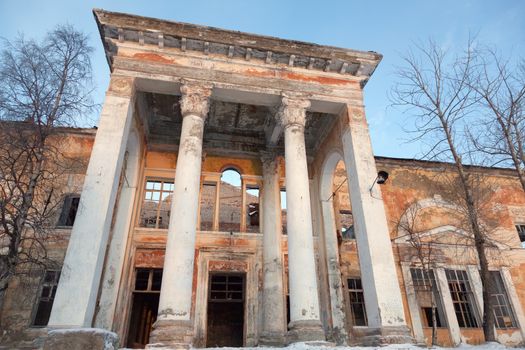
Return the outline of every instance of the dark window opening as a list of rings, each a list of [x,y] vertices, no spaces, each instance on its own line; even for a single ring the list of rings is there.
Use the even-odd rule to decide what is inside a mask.
[[[521,224],[515,226],[518,233],[519,238],[521,243],[522,248],[525,248],[525,224]]]
[[[361,278],[349,278],[347,281],[347,285],[348,291],[352,325],[355,326],[367,326],[367,319],[363,288],[362,287]]]
[[[65,197],[64,202],[59,220],[57,226],[73,226],[75,220],[79,205],[80,195],[76,194],[72,194]]]
[[[138,268],[135,272],[135,281],[133,290],[131,314],[127,342],[127,347],[132,348],[137,348],[142,349],[149,343],[149,339],[153,324],[156,320],[157,316],[163,269]]]
[[[60,271],[54,270],[49,270],[44,272],[44,280],[43,278],[37,309],[33,322],[33,326],[47,326],[51,312],[60,276]]]
[[[456,316],[458,321],[459,327],[466,328],[476,328],[480,326],[475,315],[475,302],[473,294],[466,271],[460,270],[446,270],[446,274]]]
[[[490,271],[492,285],[493,289],[493,293],[491,295],[491,302],[493,306],[493,311],[495,319],[496,327],[500,329],[517,328],[514,314],[511,307],[501,275],[499,271]]]

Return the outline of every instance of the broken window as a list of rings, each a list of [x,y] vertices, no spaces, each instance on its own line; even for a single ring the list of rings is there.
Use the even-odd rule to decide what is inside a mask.
[[[248,185],[246,191],[246,214],[247,218],[246,223],[246,232],[256,233],[260,233],[259,226],[259,222],[260,218],[259,211],[259,197],[260,195],[258,187],[252,185]]]
[[[515,226],[518,233],[519,238],[521,243],[521,247],[524,248],[525,248],[525,224],[520,224]]]
[[[468,328],[474,328],[479,327],[475,312],[475,301],[473,292],[471,288],[467,273],[463,270],[450,270],[446,269],[446,274],[456,316],[458,321],[459,327]]]
[[[364,292],[362,287],[362,283],[360,278],[347,278],[347,284],[349,299],[351,317],[351,321],[353,326],[367,326],[367,318],[365,304],[364,296]]]
[[[445,318],[441,301],[441,298],[439,294],[433,270],[428,271],[418,268],[411,268],[410,271],[412,279],[412,283],[416,297],[420,310],[421,319],[423,327],[433,327],[435,318],[436,327],[445,327]],[[433,309],[435,310],[433,315]]]
[[[341,230],[342,238],[345,240],[350,240],[355,239],[355,234],[353,222],[353,216],[351,211],[349,210],[341,210],[339,211],[341,226]]]
[[[220,191],[219,222],[219,231],[236,232],[240,232],[242,201],[242,184],[241,175],[235,170],[230,169],[224,171],[221,176]]]
[[[73,226],[76,216],[78,209],[79,204],[80,196],[79,194],[70,194],[64,197],[64,202],[57,226],[64,226],[66,227]]]
[[[47,326],[51,312],[53,303],[55,296],[58,283],[60,275],[60,271],[56,270],[47,270],[44,274],[44,278],[42,282],[38,304],[35,314],[33,322],[33,326]]]
[[[511,307],[501,275],[499,271],[490,271],[491,281],[493,284],[493,292],[491,295],[491,302],[493,306],[493,310],[495,319],[496,327],[500,329],[516,328],[516,323],[514,314]]]
[[[148,179],[145,184],[144,197],[141,209],[139,227],[158,228],[164,229],[168,228],[171,206],[172,193],[174,189],[174,183],[170,180],[154,180]]]
[[[200,216],[200,230],[205,231],[211,231],[215,230],[214,224],[215,212],[216,201],[217,187],[215,183],[211,184],[205,182],[202,187],[201,193]]]
[[[281,188],[280,193],[281,212],[282,230],[282,234],[287,234],[287,205],[286,190]]]
[[[134,348],[143,348],[149,341],[150,333],[157,316],[163,270],[155,268],[137,268],[135,271],[135,279],[133,287],[132,307],[127,342],[127,347]]]

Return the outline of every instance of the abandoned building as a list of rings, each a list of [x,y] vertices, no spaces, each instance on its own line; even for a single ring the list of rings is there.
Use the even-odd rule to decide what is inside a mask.
[[[325,46],[99,10],[93,10],[112,75],[97,129],[71,129],[67,133],[69,152],[90,161],[84,172],[69,175],[63,209],[57,216],[56,226],[70,241],[49,250],[63,261],[63,269],[43,271],[32,289],[11,283],[1,310],[2,344],[30,343],[55,328],[100,328],[118,334],[121,346],[130,348],[283,345],[300,341],[324,341],[340,344],[429,343],[434,324],[439,345],[483,342],[481,282],[473,246],[469,246],[450,184],[454,171],[449,163],[373,157],[363,101],[364,88],[382,58],[381,54]],[[525,196],[513,171],[507,169],[468,167],[469,171],[489,180],[492,185],[485,219],[499,242],[490,262],[497,291],[492,297],[499,341],[512,346],[525,340],[525,248]],[[409,225],[434,246],[431,269],[423,269],[411,242]],[[20,301],[29,295],[30,303]]]

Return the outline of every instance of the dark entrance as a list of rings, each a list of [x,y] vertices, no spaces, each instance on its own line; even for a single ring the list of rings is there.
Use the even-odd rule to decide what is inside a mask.
[[[137,349],[143,349],[148,342],[153,323],[156,321],[158,309],[162,276],[162,269],[141,269],[136,269],[135,283],[133,291],[131,315],[128,334],[127,347]]]
[[[244,316],[244,274],[235,274],[217,273],[210,276],[207,317],[207,347],[243,347]]]

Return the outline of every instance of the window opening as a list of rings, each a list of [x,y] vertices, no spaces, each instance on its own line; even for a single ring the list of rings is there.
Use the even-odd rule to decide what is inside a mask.
[[[151,331],[157,316],[161,285],[162,281],[162,269],[148,268],[137,268],[135,271],[135,279],[133,287],[132,305],[129,329],[127,343],[127,347],[134,348],[143,348],[148,344]]]
[[[435,277],[433,270],[426,271],[426,270],[418,268],[411,268],[410,271],[412,279],[412,282],[416,297],[420,310],[421,319],[424,327],[433,327],[434,322],[432,312],[433,307],[435,311],[436,327],[445,327],[445,319],[440,295],[439,294]]]
[[[491,294],[491,302],[493,306],[493,310],[495,319],[496,327],[500,329],[516,328],[516,324],[515,317],[510,304],[503,282],[501,275],[499,271],[490,271],[491,280],[493,289],[493,294]]]
[[[56,270],[47,270],[44,274],[36,313],[33,322],[33,326],[47,326],[51,312],[60,276],[60,271]]]
[[[479,326],[475,313],[475,304],[473,292],[470,285],[467,273],[463,270],[450,270],[446,269],[446,274],[456,316],[458,321],[459,327],[468,328],[475,328]]]
[[[281,188],[280,193],[281,212],[282,230],[282,234],[287,234],[287,201],[286,190]]]
[[[515,226],[518,233],[519,238],[521,243],[521,247],[524,248],[525,248],[525,224],[521,224]]]
[[[171,206],[172,194],[174,189],[174,185],[173,181],[159,180],[147,180],[145,185],[144,196],[140,216],[140,227],[165,229],[168,228]]]
[[[341,230],[342,238],[345,240],[350,240],[355,239],[355,235],[353,221],[353,216],[351,211],[349,210],[340,210],[339,213],[340,214]]]
[[[260,226],[259,222],[260,218],[259,212],[260,194],[259,188],[257,186],[253,186],[249,185],[251,186],[247,186],[246,193],[246,212],[247,218],[246,223],[246,231],[253,233],[260,233]]]
[[[201,194],[200,217],[200,229],[203,231],[214,231],[214,218],[216,199],[216,192],[217,188],[216,184],[210,184],[204,183],[202,189]]]
[[[221,177],[220,192],[219,231],[236,232],[240,232],[242,200],[242,182],[240,174],[236,171],[230,169],[223,172]]]
[[[350,307],[352,324],[354,326],[367,326],[367,319],[363,288],[362,287],[362,283],[360,278],[349,278],[347,281],[347,286],[348,290]]]
[[[79,205],[80,195],[76,194],[70,194],[65,197],[64,202],[57,226],[73,226],[75,220]]]

